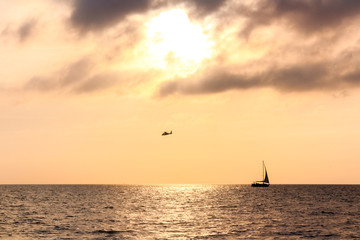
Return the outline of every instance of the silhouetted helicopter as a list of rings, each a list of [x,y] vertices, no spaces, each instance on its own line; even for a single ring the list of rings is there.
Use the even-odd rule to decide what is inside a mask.
[[[166,131],[162,133],[162,136],[164,136],[172,134],[172,131],[168,132],[167,133]]]

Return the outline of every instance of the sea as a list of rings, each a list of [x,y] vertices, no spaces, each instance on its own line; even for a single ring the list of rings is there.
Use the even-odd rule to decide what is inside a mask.
[[[0,185],[0,239],[194,239],[360,239],[360,185],[272,185],[267,188],[252,188],[248,185],[81,185]]]

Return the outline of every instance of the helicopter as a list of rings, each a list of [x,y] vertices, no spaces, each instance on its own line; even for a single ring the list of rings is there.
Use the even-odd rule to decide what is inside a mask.
[[[167,133],[166,131],[162,133],[162,136],[164,136],[172,134],[172,131],[168,132]]]

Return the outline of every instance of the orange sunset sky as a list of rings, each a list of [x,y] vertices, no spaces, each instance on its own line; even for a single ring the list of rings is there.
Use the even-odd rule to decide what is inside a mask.
[[[359,184],[360,156],[360,1],[322,0],[243,0],[124,0],[120,1],[74,0],[54,1],[0,0],[0,184],[145,184],[190,183],[249,184],[255,180],[261,180],[262,160],[266,163],[271,184]],[[161,137],[162,132],[173,130],[173,135]]]

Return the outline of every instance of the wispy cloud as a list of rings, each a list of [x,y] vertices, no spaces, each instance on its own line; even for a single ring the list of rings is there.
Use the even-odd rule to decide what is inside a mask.
[[[28,39],[31,35],[36,25],[37,21],[36,21],[32,19],[25,22],[18,28],[17,33],[21,42],[22,42]]]
[[[24,87],[26,90],[49,91],[64,89],[72,88],[76,86],[82,82],[91,75],[91,71],[93,64],[91,60],[87,58],[83,58],[79,60],[69,64],[69,65],[53,73],[46,75],[35,76],[25,83]]]
[[[89,57],[85,57],[71,63],[64,67],[54,72],[47,74],[34,76],[23,85],[23,89],[27,91],[52,92],[56,92],[74,94],[92,94],[101,91],[110,90],[117,87],[117,92],[130,93],[140,85],[148,83],[155,79],[160,75],[158,71],[152,70],[117,71],[105,68],[106,69],[97,69],[99,63],[98,63]]]
[[[74,89],[75,94],[76,93],[88,93],[97,91],[105,89],[110,87],[120,80],[119,75],[116,73],[107,72],[103,73],[97,74],[96,75],[89,78],[81,84]]]

